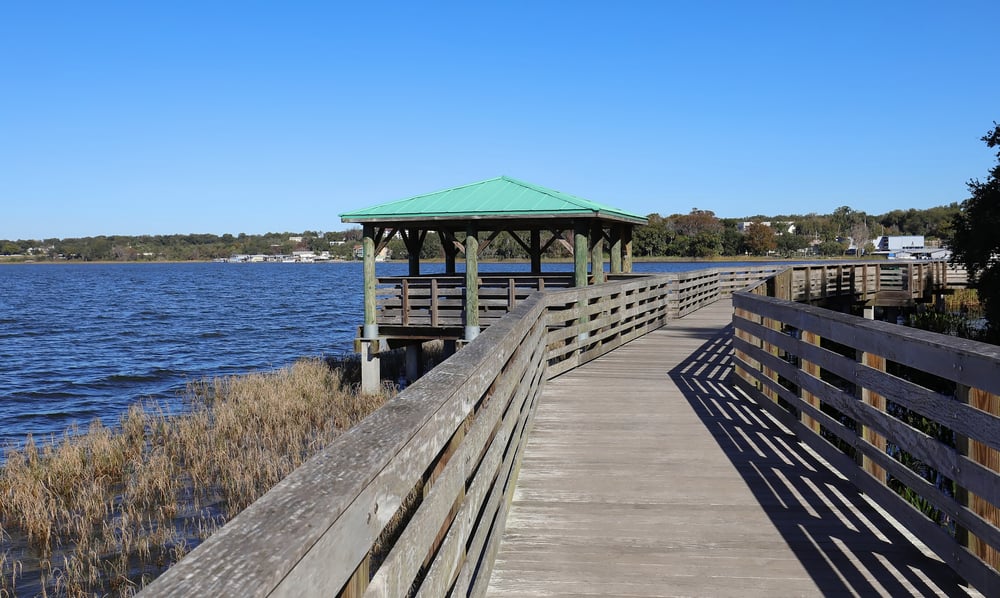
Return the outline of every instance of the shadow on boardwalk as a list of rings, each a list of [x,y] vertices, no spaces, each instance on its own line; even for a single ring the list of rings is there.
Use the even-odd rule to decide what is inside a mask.
[[[786,542],[791,547],[823,595],[930,595],[969,596],[969,591],[953,571],[937,559],[920,551],[845,480],[837,476],[816,456],[802,447],[793,434],[776,423],[749,398],[729,385],[732,325],[713,335],[698,331],[707,342],[668,374],[730,460]]]

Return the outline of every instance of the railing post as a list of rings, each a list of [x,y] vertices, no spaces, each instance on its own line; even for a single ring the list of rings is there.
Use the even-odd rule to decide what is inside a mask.
[[[805,374],[817,379],[821,379],[821,370],[820,366],[804,359],[800,359],[800,368]],[[800,330],[800,340],[805,343],[819,347],[821,344],[821,337],[817,334],[813,332],[805,330]],[[803,412],[800,416],[800,421],[807,427],[817,434],[820,433],[820,425],[818,421]],[[820,410],[821,403],[820,398],[800,388],[800,395],[804,401]]]
[[[403,326],[409,325],[410,307],[409,284],[409,279],[403,278],[401,286],[401,322]]]
[[[862,386],[856,386],[856,392],[859,399],[879,410],[884,412],[886,408],[886,400],[882,395]],[[858,361],[863,365],[881,372],[886,372],[886,360],[884,356],[858,351]],[[862,425],[860,431],[863,439],[884,453],[886,449],[886,438],[873,431],[870,427]],[[864,470],[878,480],[882,485],[886,483],[886,472],[883,468],[870,460],[867,456],[863,456],[861,463]]]
[[[439,298],[438,281],[436,278],[432,278],[430,288],[430,316],[431,326],[435,327],[439,325]]]
[[[1000,472],[1000,452],[984,444],[956,434],[956,445],[959,452],[972,460],[995,472]],[[956,399],[988,413],[1000,416],[1000,396],[964,385],[959,385],[956,391]],[[1000,508],[956,485],[955,497],[961,504],[995,526],[1000,526]],[[958,528],[956,536],[957,540],[971,552],[994,568],[1000,570],[1000,552],[963,528]]]

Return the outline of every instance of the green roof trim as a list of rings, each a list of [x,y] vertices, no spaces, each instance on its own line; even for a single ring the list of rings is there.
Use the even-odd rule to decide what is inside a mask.
[[[427,220],[442,220],[582,217],[642,224],[647,224],[647,218],[569,194],[503,176],[487,180],[341,214],[342,221],[355,223]]]

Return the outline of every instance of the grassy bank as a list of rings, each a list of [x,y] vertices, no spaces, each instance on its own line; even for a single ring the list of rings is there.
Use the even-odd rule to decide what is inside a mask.
[[[179,415],[176,406],[148,405],[134,405],[112,429],[96,421],[85,431],[71,429],[61,438],[40,443],[29,437],[21,450],[8,450],[0,478],[0,595],[131,595],[340,434],[380,406],[394,392],[388,387],[376,397],[358,394],[349,368],[338,368],[318,359],[309,359],[277,371],[214,379],[189,384]]]

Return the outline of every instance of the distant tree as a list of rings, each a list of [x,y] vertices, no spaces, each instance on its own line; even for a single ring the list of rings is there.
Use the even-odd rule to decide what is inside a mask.
[[[722,235],[722,254],[732,256],[741,255],[745,253],[744,235],[738,231],[735,227],[727,224],[724,229]]]
[[[444,259],[444,253],[440,237],[437,232],[429,232],[426,236],[420,251],[420,257],[424,259]]]
[[[751,253],[757,255],[766,255],[777,248],[777,242],[775,232],[770,226],[766,225],[759,221],[755,221],[748,226],[745,233],[745,241],[747,249]]]
[[[675,215],[670,217],[676,235],[668,247],[668,253],[688,257],[713,257],[721,254],[723,247],[723,233],[724,227],[722,221],[715,216],[714,212],[695,208],[688,215]]]
[[[851,237],[857,249],[857,253],[859,256],[864,254],[870,244],[871,235],[866,221],[856,221],[853,225],[850,230]]]
[[[834,256],[841,256],[847,251],[847,244],[842,242],[832,241],[826,241],[817,246],[817,250],[820,254],[820,255],[833,257]]]
[[[667,249],[673,237],[673,224],[663,219],[657,212],[647,215],[647,225],[636,228],[633,235],[634,253],[640,256],[662,256],[667,254]]]
[[[842,206],[835,209],[830,218],[836,228],[837,234],[848,234],[856,219],[854,210],[848,206]]]
[[[954,219],[954,237],[952,242],[953,260],[964,264],[984,306],[984,311],[988,324],[987,336],[991,342],[1000,344],[1000,257],[1000,237],[997,233],[1000,228],[1000,151],[997,151],[997,164],[990,170],[985,183],[977,179],[969,181],[968,185],[971,197],[961,203],[960,210]],[[989,148],[1000,147],[1000,126],[994,121],[994,129],[981,138]]]
[[[803,235],[787,233],[779,236],[776,241],[778,250],[784,254],[793,254],[809,246],[809,238]]]
[[[10,241],[5,241],[0,249],[0,254],[6,255],[10,255],[17,254],[21,253],[21,249],[19,245]]]

